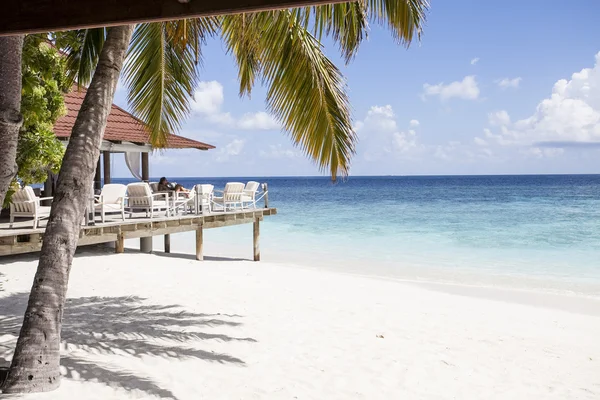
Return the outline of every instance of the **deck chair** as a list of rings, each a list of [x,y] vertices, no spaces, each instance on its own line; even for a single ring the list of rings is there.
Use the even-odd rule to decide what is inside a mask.
[[[196,194],[195,190],[191,190],[187,192],[177,192],[173,191],[172,193],[173,199],[172,204],[173,208],[172,209],[173,213],[176,213],[180,211],[189,212],[187,211],[193,212],[194,210]]]
[[[196,194],[195,199],[195,204],[196,214],[201,214],[210,213],[212,210],[212,205],[214,193],[214,186],[209,184],[199,184],[194,186],[194,190]]]
[[[149,182],[150,188],[153,194],[159,192],[158,189],[158,182]]]
[[[252,208],[256,208],[256,195],[260,185],[257,181],[249,181],[245,186],[242,197],[242,206],[247,206],[248,208],[252,205]]]
[[[52,197],[48,197],[40,198],[36,196],[33,190],[30,186],[26,186],[13,194],[10,206],[10,222],[9,227],[12,229],[15,217],[28,217],[33,218],[33,229],[37,228],[40,219],[49,217],[51,207],[47,206],[41,206],[39,201],[44,200],[52,199]]]
[[[101,194],[94,196],[96,200],[94,208],[95,212],[99,211],[101,214],[101,219],[104,224],[105,221],[105,213],[113,213],[120,212],[123,222],[125,219],[125,199],[127,190],[127,186],[120,184],[105,184],[102,188]]]
[[[169,216],[169,193],[166,192],[152,193],[149,184],[144,182],[137,183],[134,183],[127,185],[127,207],[131,213],[136,210],[145,211],[147,216],[149,215],[152,219],[155,211],[165,211],[167,216]]]
[[[226,184],[225,188],[222,193],[222,196],[213,196],[213,204],[220,205],[223,211],[225,211],[237,208],[238,204],[242,209],[242,198],[245,185],[243,183],[235,182],[230,182]]]

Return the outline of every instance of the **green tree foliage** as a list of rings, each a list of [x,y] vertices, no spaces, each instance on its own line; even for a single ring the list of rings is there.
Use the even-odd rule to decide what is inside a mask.
[[[57,119],[66,113],[63,96],[70,88],[66,73],[66,64],[65,57],[47,41],[44,35],[30,35],[26,37],[23,51],[22,104],[23,124],[19,138],[17,159],[18,171],[17,178],[25,184],[41,183],[46,180],[48,172],[58,173],[64,153],[64,147],[56,138],[53,132],[53,126]]]

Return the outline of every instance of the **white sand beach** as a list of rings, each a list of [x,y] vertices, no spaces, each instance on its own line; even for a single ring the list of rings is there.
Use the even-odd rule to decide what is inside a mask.
[[[68,304],[63,329],[64,352],[62,362],[65,378],[59,391],[22,397],[30,399],[288,399],[599,399],[600,391],[600,303],[594,299],[520,292],[414,284],[265,262],[214,259],[201,262],[180,256],[146,255],[131,252],[116,256],[107,250],[99,253],[86,251],[76,257],[71,275]],[[34,257],[6,259],[0,269],[0,356],[5,363],[10,359],[36,265]]]

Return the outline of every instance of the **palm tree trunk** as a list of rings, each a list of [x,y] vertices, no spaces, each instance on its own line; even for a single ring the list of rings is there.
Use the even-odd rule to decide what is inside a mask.
[[[92,188],[94,174],[100,151],[101,142],[113,100],[117,83],[134,26],[123,26],[109,29],[93,78],[76,120],[60,171],[38,266],[19,338],[8,376],[2,393],[27,393],[53,390],[60,385],[60,333],[69,275],[73,257],[77,245],[80,227]]]
[[[2,149],[0,153],[0,208],[3,203],[10,184],[17,172],[16,157],[19,131],[22,124],[21,105],[22,67],[22,54],[24,35],[0,37],[0,145]]]

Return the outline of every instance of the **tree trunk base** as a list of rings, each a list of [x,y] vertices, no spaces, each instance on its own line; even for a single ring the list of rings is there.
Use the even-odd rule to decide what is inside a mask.
[[[32,393],[47,392],[55,390],[59,388],[61,382],[61,378],[60,374],[56,376],[42,376],[34,377],[33,372],[29,375],[25,377],[10,377],[7,370],[6,379],[0,387],[2,390],[2,394],[17,394]],[[5,389],[4,386],[8,386]]]

